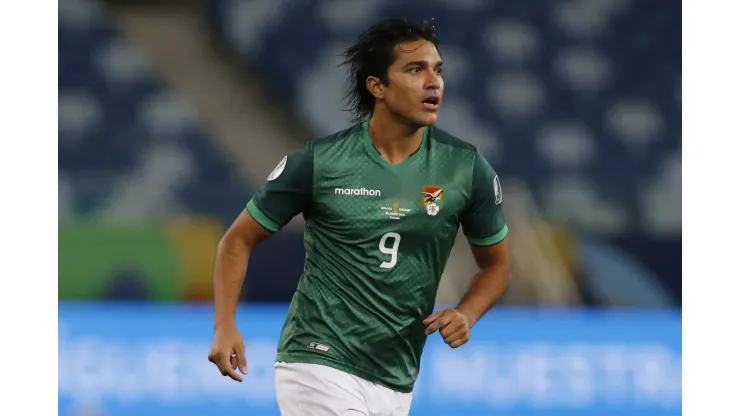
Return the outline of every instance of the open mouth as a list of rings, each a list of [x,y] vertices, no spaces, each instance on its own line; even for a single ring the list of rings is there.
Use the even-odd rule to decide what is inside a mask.
[[[426,98],[423,102],[423,104],[426,109],[432,110],[436,110],[439,108],[440,98],[435,96],[434,96]]]

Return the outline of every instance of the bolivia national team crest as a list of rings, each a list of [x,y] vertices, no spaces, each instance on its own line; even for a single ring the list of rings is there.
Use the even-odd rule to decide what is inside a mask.
[[[428,215],[433,216],[437,215],[444,204],[444,188],[440,186],[423,186],[422,195],[422,203],[426,210]]]

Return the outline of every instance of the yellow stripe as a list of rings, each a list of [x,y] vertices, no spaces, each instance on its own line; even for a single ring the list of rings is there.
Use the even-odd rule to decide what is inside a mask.
[[[181,286],[180,299],[190,301],[211,301],[213,297],[213,290],[212,279],[216,255],[217,246],[225,230],[221,223],[214,219],[200,217],[180,219],[172,222],[169,230],[173,241],[173,245],[177,248],[179,258],[182,268],[184,281]]]

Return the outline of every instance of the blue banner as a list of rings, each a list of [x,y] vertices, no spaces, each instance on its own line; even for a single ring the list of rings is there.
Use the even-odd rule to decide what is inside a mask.
[[[477,324],[467,345],[454,350],[446,346],[437,334],[429,338],[414,393],[411,415],[435,416],[460,415],[681,415],[681,311],[618,311],[510,309],[497,308]],[[252,305],[239,310],[238,322],[246,342],[249,374],[241,384],[224,378],[207,359],[212,334],[213,312],[210,306],[131,304],[59,304],[59,415],[76,415],[95,410],[102,416],[193,415],[280,415],[275,400],[273,365],[278,337],[288,307]]]

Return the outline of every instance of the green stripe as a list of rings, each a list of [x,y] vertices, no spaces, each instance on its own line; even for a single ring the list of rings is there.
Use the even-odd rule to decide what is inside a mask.
[[[494,245],[502,241],[507,236],[508,232],[508,226],[504,225],[502,229],[494,235],[486,238],[475,238],[467,237],[469,242],[474,245],[481,246],[489,246]]]
[[[166,225],[157,225],[119,226],[90,221],[63,224],[59,226],[58,243],[58,293],[59,299],[96,299],[101,297],[109,290],[111,284],[119,273],[127,272],[139,279],[146,288],[152,300],[179,300],[184,283],[182,265],[177,248],[173,244]]]
[[[258,208],[254,202],[254,200],[250,200],[247,205],[247,209],[250,214],[255,220],[259,224],[270,231],[275,232],[279,231],[282,227],[278,224],[269,218]]]

